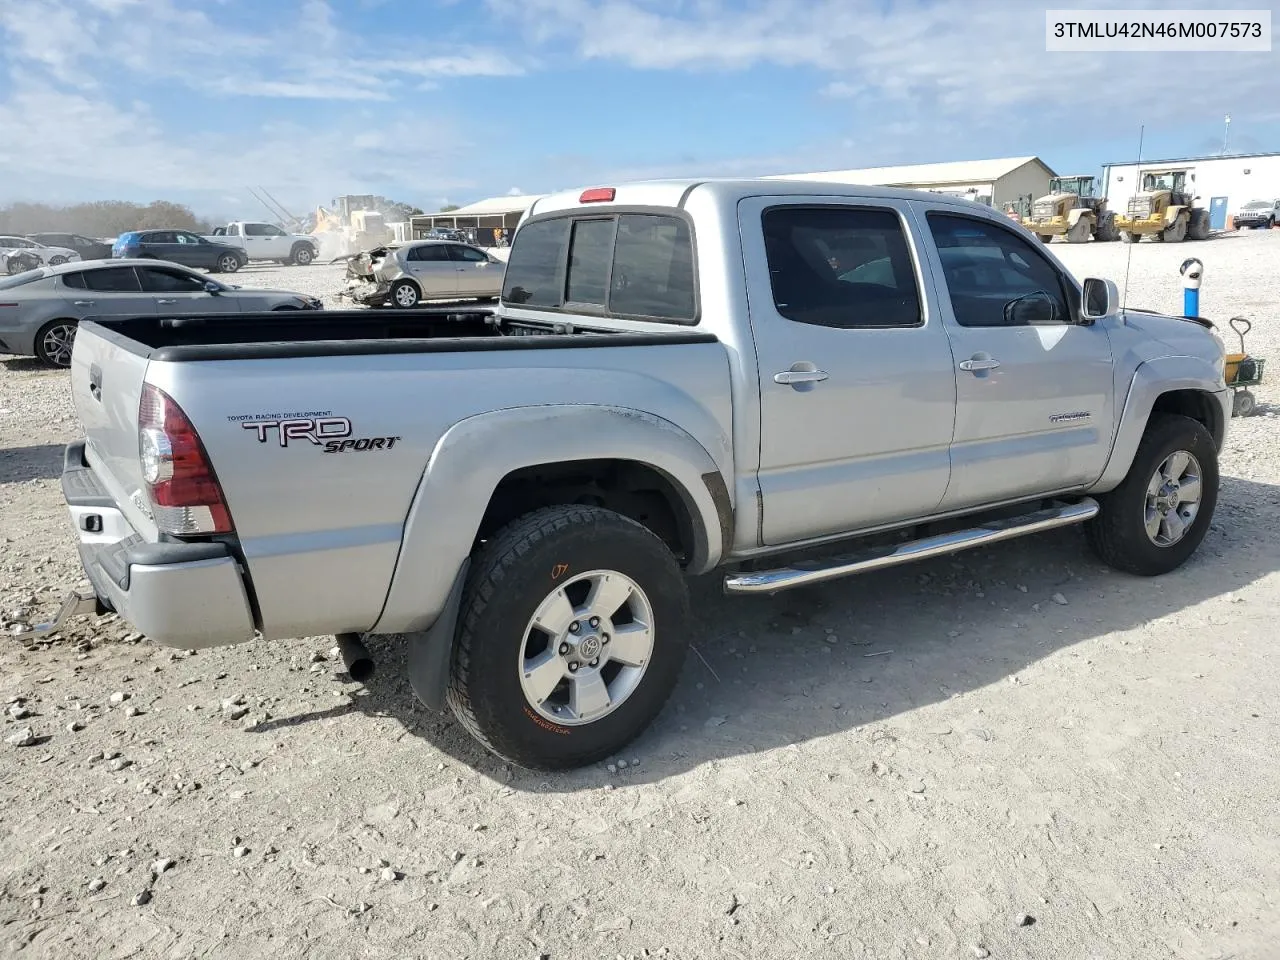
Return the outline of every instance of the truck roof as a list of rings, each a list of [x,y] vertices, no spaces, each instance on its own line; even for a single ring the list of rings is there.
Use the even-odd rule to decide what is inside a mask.
[[[612,206],[639,206],[680,207],[694,190],[711,194],[715,200],[732,203],[750,196],[843,196],[863,198],[909,200],[914,199],[972,207],[975,201],[924,191],[867,185],[809,180],[726,178],[691,178],[620,182],[611,186],[615,191]],[[526,216],[531,217],[559,210],[583,207],[580,198],[584,189],[578,188],[545,195],[531,205]],[[600,190],[611,185],[599,185]]]

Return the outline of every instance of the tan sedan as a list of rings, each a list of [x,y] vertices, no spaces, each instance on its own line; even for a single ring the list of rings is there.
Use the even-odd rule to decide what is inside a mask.
[[[501,292],[506,263],[476,247],[458,242],[439,240],[421,240],[377,248],[349,259],[347,273],[349,280],[345,293],[358,302],[371,305],[385,304],[401,308],[410,308],[426,300],[497,299]]]

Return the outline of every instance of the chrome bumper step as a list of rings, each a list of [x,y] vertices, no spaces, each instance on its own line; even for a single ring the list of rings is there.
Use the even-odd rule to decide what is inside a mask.
[[[803,560],[784,567],[731,574],[724,578],[725,592],[737,594],[769,594],[953,553],[1023,536],[1081,523],[1097,515],[1100,508],[1093,498],[1085,498],[1077,502],[1062,503],[1013,518],[995,520],[970,528],[904,543],[866,549],[859,552],[812,560]]]

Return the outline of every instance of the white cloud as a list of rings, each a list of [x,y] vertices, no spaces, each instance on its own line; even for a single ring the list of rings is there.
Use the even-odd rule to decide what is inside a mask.
[[[1045,53],[1045,7],[1020,0],[941,0],[886,3],[881,0],[702,0],[666,3],[639,0],[488,0],[489,7],[502,19],[518,24],[534,47],[567,45],[581,59],[612,61],[641,70],[734,71],[758,67],[807,68],[825,75],[817,93],[870,108],[875,115],[913,124],[917,133],[938,133],[941,127],[979,129],[1051,116],[1080,125],[1085,136],[1130,129],[1139,123],[1185,124],[1201,109],[1209,116],[1229,108],[1240,114],[1268,111],[1280,95],[1280,72],[1275,55]],[[1171,7],[1204,7],[1202,0],[1137,0],[1124,6],[1169,11]],[[1055,0],[1054,8],[1097,7],[1095,0]]]
[[[7,135],[0,142],[0,167],[6,170],[7,181],[54,203],[82,199],[92,185],[146,197],[184,192],[209,198],[206,202],[224,203],[227,191],[242,182],[267,183],[284,204],[304,207],[326,201],[336,192],[431,194],[441,190],[470,191],[478,186],[472,178],[455,173],[464,169],[469,140],[450,125],[421,118],[417,124],[394,132],[361,126],[358,118],[315,129],[287,122],[267,123],[255,135],[229,143],[225,133],[207,130],[176,138],[143,105],[119,106],[83,92],[62,92],[47,90],[21,90],[0,103],[0,127]],[[412,163],[387,163],[391,155],[414,158]]]

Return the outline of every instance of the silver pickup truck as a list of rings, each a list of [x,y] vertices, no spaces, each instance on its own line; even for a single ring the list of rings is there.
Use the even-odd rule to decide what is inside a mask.
[[[72,390],[86,439],[67,448],[63,486],[93,594],[69,598],[64,612],[113,609],[158,643],[189,647],[336,633],[353,676],[367,667],[364,634],[404,634],[414,691],[429,706],[451,709],[493,752],[528,767],[570,767],[606,758],[640,733],[668,699],[688,648],[686,577],[722,568],[727,592],[765,594],[1077,523],[1106,564],[1144,577],[1173,571],[1197,549],[1212,519],[1229,410],[1222,343],[1208,322],[1121,309],[1110,280],[1076,281],[1034,236],[996,212],[961,199],[897,190],[778,181],[647,182],[550,196],[534,203],[514,239],[501,302],[494,310],[391,310],[83,322],[73,351]]]

